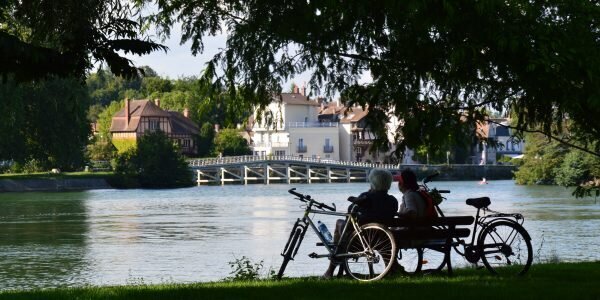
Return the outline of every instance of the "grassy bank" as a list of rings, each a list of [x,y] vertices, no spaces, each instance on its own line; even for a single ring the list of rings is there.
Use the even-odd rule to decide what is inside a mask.
[[[301,278],[276,281],[200,283],[196,284],[175,284],[72,288],[26,291],[8,291],[0,293],[0,299],[259,299],[263,300],[276,299],[401,299],[600,299],[600,261],[591,263],[534,265],[530,272],[524,277],[514,278],[501,278],[492,276],[485,270],[474,270],[470,269],[458,270],[454,276],[397,277],[370,283],[363,283],[344,279],[325,281],[313,278]]]
[[[31,173],[27,174],[23,173],[15,174],[0,174],[0,180],[18,180],[41,179],[66,179],[71,178],[75,179],[96,178],[110,178],[114,176],[114,172],[64,172],[56,174],[48,172],[41,172],[39,173]]]

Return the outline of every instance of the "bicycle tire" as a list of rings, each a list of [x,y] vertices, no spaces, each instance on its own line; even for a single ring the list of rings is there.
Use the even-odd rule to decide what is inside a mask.
[[[385,276],[391,268],[395,259],[396,251],[396,245],[392,232],[385,227],[377,223],[370,223],[362,226],[360,232],[354,232],[346,245],[346,255],[350,255],[344,258],[344,263],[347,273],[353,278],[360,281],[370,281],[377,280]]]
[[[502,220],[490,224],[484,228],[478,238],[477,245],[482,262],[491,273],[499,275],[523,275],[528,271],[532,263],[533,257],[531,241],[530,237],[526,230],[520,225],[514,222]]]
[[[283,259],[282,265],[281,265],[276,277],[278,279],[282,278],[287,265],[294,255],[295,247],[296,249],[296,244],[302,234],[302,229],[300,226],[296,226],[293,230],[293,232],[290,237],[289,241],[290,242],[286,244],[287,246],[282,253]]]

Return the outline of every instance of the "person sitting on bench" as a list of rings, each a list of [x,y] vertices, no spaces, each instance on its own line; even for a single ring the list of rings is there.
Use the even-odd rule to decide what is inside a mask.
[[[349,197],[348,201],[352,202],[348,209],[349,212],[353,210],[356,205],[358,212],[358,222],[361,225],[373,222],[380,222],[384,223],[393,219],[398,209],[398,200],[393,196],[388,194],[393,179],[392,175],[389,171],[381,169],[373,169],[369,174],[370,190],[361,194],[357,197]],[[334,232],[334,242],[337,243],[340,237],[346,221],[341,219],[336,221],[336,228]],[[337,264],[332,260],[322,278],[330,278],[332,277]]]
[[[426,204],[418,191],[419,187],[416,175],[412,170],[406,169],[401,172],[400,175],[396,175],[394,179],[398,181],[398,186],[400,191],[403,195],[398,214],[399,218],[408,218],[412,219],[424,217],[426,214]]]

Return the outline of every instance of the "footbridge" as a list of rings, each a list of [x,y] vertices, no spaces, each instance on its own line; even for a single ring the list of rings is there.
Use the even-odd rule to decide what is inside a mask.
[[[261,183],[265,184],[278,183],[319,183],[346,182],[366,182],[371,168],[380,168],[392,170],[400,170],[398,165],[338,161],[290,156],[235,156],[230,157],[197,159],[189,161],[190,167],[196,174],[196,180],[198,184],[238,184]]]

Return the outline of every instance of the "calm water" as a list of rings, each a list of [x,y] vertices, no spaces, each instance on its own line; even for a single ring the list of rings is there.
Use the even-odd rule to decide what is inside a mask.
[[[103,190],[62,193],[0,193],[0,289],[123,284],[142,281],[146,283],[213,281],[229,276],[230,269],[228,262],[245,255],[256,262],[263,260],[266,268],[277,268],[281,261],[280,253],[293,223],[302,213],[300,206],[287,192],[291,185],[270,185],[226,186],[207,186],[166,191],[148,190]],[[448,200],[441,205],[448,215],[474,214],[474,210],[464,204],[464,198],[490,195],[493,209],[509,212],[522,212],[526,217],[525,226],[532,236],[535,260],[556,257],[564,261],[585,261],[600,260],[600,238],[598,232],[600,225],[600,202],[593,199],[574,199],[567,190],[557,187],[526,187],[514,185],[512,181],[493,181],[484,186],[471,182],[439,182],[431,185],[452,190]],[[329,184],[294,185],[301,192],[310,194],[318,200],[336,203],[340,210],[345,210],[347,196],[356,195],[366,189],[367,183]],[[296,258],[288,267],[286,276],[320,275],[326,267],[327,259],[309,259],[307,253],[324,251],[315,246],[316,237],[309,232]],[[323,221],[332,229],[335,217],[322,217]]]

